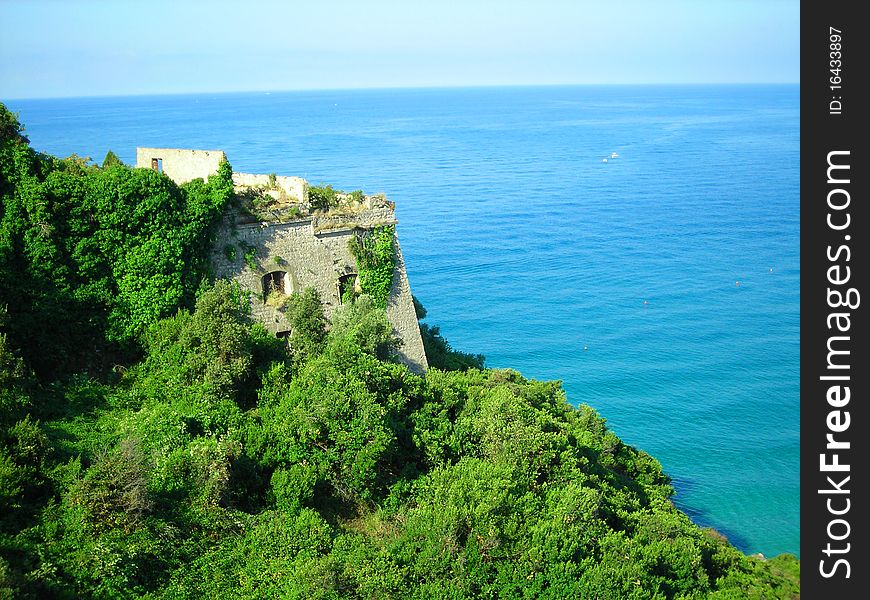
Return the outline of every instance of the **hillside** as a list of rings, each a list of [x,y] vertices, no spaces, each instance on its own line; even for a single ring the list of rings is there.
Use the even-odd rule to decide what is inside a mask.
[[[592,408],[570,406],[558,382],[529,381],[513,370],[483,369],[483,357],[454,351],[434,326],[421,324],[430,370],[421,378],[393,360],[396,341],[382,308],[364,293],[326,319],[317,292],[294,294],[287,308],[293,329],[287,344],[250,320],[241,290],[228,282],[210,280],[207,257],[222,215],[236,200],[227,162],[215,176],[179,186],[151,169],[132,169],[108,157],[101,168],[77,157],[58,159],[32,150],[16,117],[0,105],[0,524],[0,597],[21,598],[704,598],[799,598],[799,562],[789,554],[766,560],[743,555],[716,532],[699,528],[670,502],[674,491],[656,459],[621,442]]]

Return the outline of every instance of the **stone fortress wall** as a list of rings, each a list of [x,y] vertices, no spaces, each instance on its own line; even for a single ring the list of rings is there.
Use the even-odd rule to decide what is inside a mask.
[[[258,187],[267,188],[265,192],[278,201],[286,201],[302,203],[307,199],[308,182],[300,177],[274,176],[258,174],[237,173],[233,172],[233,182],[235,187]]]
[[[228,213],[214,245],[212,256],[212,266],[217,277],[234,280],[251,293],[251,315],[275,335],[288,335],[290,327],[283,310],[270,302],[269,290],[278,290],[286,296],[312,286],[320,295],[328,318],[340,304],[343,286],[351,285],[357,272],[356,262],[347,245],[353,236],[380,226],[396,224],[393,204],[382,197],[365,197],[362,201],[334,213],[307,212],[307,182],[302,178],[233,173],[233,181],[238,195],[253,191],[280,206],[287,204],[298,208],[289,216],[258,220],[249,215]],[[428,367],[398,237],[394,241],[397,260],[392,289],[387,304],[387,317],[402,342],[398,356],[413,372],[422,373]],[[137,167],[152,168],[151,158],[161,158],[164,173],[174,180],[177,175],[183,180],[193,174],[203,178],[215,172],[221,160],[214,162],[214,156],[225,157],[221,151],[172,150],[140,148],[137,152]],[[177,156],[182,160],[180,166],[173,163]]]
[[[165,174],[177,184],[181,184],[199,178],[206,180],[209,175],[216,173],[221,161],[226,159],[225,152],[218,150],[205,151],[200,150],[157,148],[137,148],[136,157],[136,168],[152,168]]]

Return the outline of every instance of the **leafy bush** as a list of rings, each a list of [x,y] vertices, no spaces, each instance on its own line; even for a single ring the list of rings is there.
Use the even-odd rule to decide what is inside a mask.
[[[175,317],[162,321],[151,328],[146,337],[148,356],[144,370],[166,383],[177,385],[202,384],[210,395],[221,398],[239,399],[239,394],[254,373],[253,343],[249,329],[241,320],[248,309],[247,300],[237,285],[226,281],[219,281],[198,299],[193,313],[182,310]]]
[[[259,267],[256,261],[257,252],[257,248],[252,246],[246,246],[243,256],[244,262],[251,270],[255,270]]]
[[[305,503],[310,501],[314,492],[314,487],[319,477],[316,468],[312,465],[300,463],[290,465],[286,468],[279,468],[274,471],[271,480],[272,491],[275,499],[275,503],[278,508],[291,513],[298,513]]]
[[[308,201],[312,209],[319,210],[328,210],[338,205],[338,192],[333,189],[331,185],[324,185],[320,186],[308,186]]]
[[[29,140],[23,134],[24,128],[18,119],[17,114],[10,112],[4,104],[0,103],[0,142],[8,142],[10,141],[28,144]]]
[[[323,348],[326,340],[326,330],[327,322],[319,294],[315,288],[307,288],[300,294],[292,294],[287,301],[287,316],[291,326],[290,342],[294,355],[301,362],[312,356],[319,354]]]
[[[298,376],[291,380],[285,392],[277,395],[275,402],[261,408],[264,427],[270,438],[264,449],[267,463],[286,467],[306,460],[319,475],[319,481],[328,483],[342,501],[369,502],[382,493],[386,482],[396,470],[388,465],[395,457],[395,442],[383,401],[370,387],[368,379],[389,377],[389,371],[376,359],[363,353],[356,345],[342,338],[329,344],[323,354],[309,360]]]
[[[225,162],[206,184],[199,179],[179,187],[167,178],[149,169],[131,169],[115,164],[99,170],[78,157],[62,160],[35,152],[20,134],[20,127],[4,106],[0,110],[5,133],[0,143],[0,199],[0,306],[9,306],[7,333],[11,344],[43,381],[81,370],[104,371],[135,356],[138,336],[159,319],[172,314],[181,306],[192,307],[195,293],[206,273],[211,240],[224,207],[232,196],[232,168]],[[63,323],[64,335],[59,336],[51,323]]]
[[[333,314],[331,336],[337,338],[345,338],[351,340],[366,352],[384,361],[393,359],[402,341],[395,333],[391,324],[387,319],[384,310],[375,306],[370,296],[363,294],[354,300],[338,307]]]
[[[100,456],[71,493],[71,501],[85,509],[89,521],[96,531],[120,527],[129,532],[141,525],[145,516],[151,511],[153,504],[147,488],[148,479],[147,474],[149,468],[138,440],[127,438],[115,449]]]
[[[9,345],[6,334],[0,332],[0,426],[7,426],[15,422],[25,415],[31,404],[26,388],[33,387],[27,376],[27,372],[23,361]]]

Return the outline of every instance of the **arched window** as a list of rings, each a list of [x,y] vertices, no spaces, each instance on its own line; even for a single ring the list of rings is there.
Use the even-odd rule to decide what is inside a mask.
[[[266,274],[262,278],[263,300],[265,303],[270,294],[275,293],[286,295],[292,292],[287,272],[281,271],[274,271]]]

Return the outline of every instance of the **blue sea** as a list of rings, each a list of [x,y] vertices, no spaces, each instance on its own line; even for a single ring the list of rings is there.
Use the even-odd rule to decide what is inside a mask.
[[[488,367],[513,367],[529,378],[562,380],[570,403],[593,405],[622,439],[658,457],[677,488],[676,504],[701,525],[715,527],[746,553],[799,553],[799,86],[591,86],[291,92],[11,101],[36,149],[62,156],[77,153],[101,161],[108,149],[134,164],[136,146],[224,149],[236,171],[295,175],[348,190],[386,193],[396,204],[400,238],[413,290],[456,349],[486,354]]]

